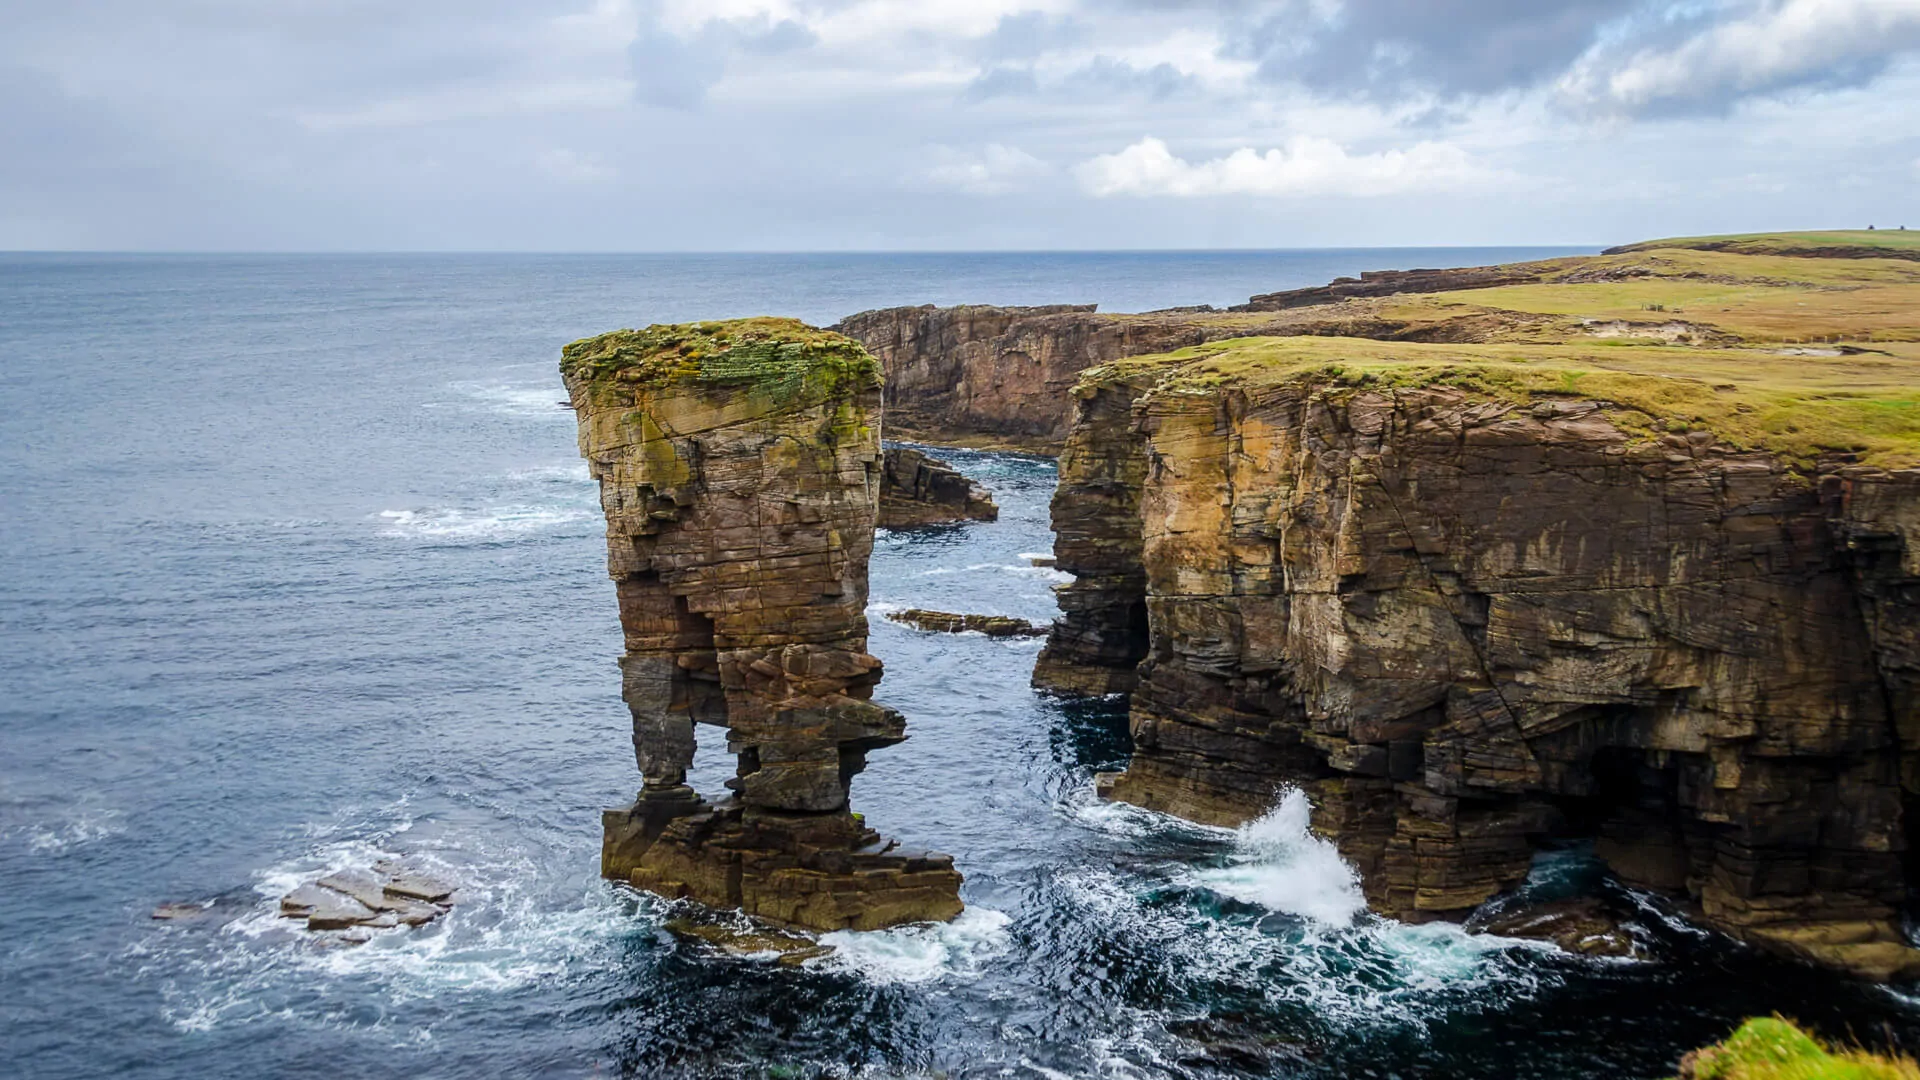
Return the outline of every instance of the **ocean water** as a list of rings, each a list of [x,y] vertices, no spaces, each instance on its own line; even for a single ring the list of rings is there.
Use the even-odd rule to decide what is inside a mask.
[[[836,953],[799,971],[717,953],[664,932],[669,906],[597,879],[598,814],[637,786],[613,661],[621,647],[596,506],[553,366],[563,342],[618,325],[772,312],[818,321],[893,303],[1097,301],[1113,311],[1242,298],[1366,269],[1501,261],[1546,252],[1466,251],[1056,255],[487,257],[0,256],[0,1075],[30,1077],[656,1077],[1653,1077],[1742,1016],[1778,1010],[1867,1041],[1920,1042],[1920,1001],[1764,957],[1691,927],[1637,896],[1646,962],[1576,960],[1535,944],[1372,919],[1339,855],[1307,834],[1298,793],[1242,831],[1212,830],[1092,799],[1091,776],[1128,753],[1118,705],[1045,698],[1026,686],[1038,642],[920,634],[882,617],[907,605],[1051,618],[1057,574],[1029,563],[1048,550],[1049,459],[954,450],[946,456],[996,492],[1000,522],[880,535],[872,568],[873,651],[889,665],[878,697],[909,715],[911,741],[873,755],[854,802],[883,833],[956,854],[970,910],[953,925],[829,936]],[[274,898],[302,880],[386,854],[430,860],[461,883],[460,904],[440,923],[347,947],[275,918]],[[1548,893],[1587,870],[1576,850],[1543,858],[1531,888]],[[173,924],[148,918],[158,903],[204,903],[206,918]],[[704,744],[695,780],[712,793],[731,764]]]

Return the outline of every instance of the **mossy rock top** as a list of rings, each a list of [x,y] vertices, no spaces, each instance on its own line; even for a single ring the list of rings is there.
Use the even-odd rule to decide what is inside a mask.
[[[803,389],[816,389],[826,398],[842,397],[881,386],[881,366],[856,340],[788,318],[763,317],[682,324],[656,324],[640,330],[622,329],[573,342],[563,349],[560,368],[570,386],[584,382],[592,388],[689,386],[758,388],[781,396],[798,396]]]

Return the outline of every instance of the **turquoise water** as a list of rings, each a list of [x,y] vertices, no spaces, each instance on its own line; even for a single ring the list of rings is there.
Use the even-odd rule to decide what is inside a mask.
[[[1780,1010],[1873,1040],[1920,1036],[1920,1014],[1908,998],[1762,957],[1645,908],[1646,963],[1575,960],[1523,943],[1365,917],[1344,863],[1304,833],[1298,798],[1241,833],[1205,829],[1092,800],[1091,773],[1125,760],[1125,724],[1116,704],[1047,699],[1026,687],[1037,642],[922,635],[879,617],[906,605],[1051,618],[1054,573],[1029,564],[1049,547],[1050,460],[958,451],[947,456],[995,490],[1000,522],[880,536],[872,568],[873,651],[888,663],[879,698],[909,715],[912,740],[873,755],[854,802],[886,834],[956,854],[970,912],[953,926],[832,937],[837,954],[802,971],[717,954],[664,933],[665,906],[595,878],[599,815],[636,786],[614,661],[620,644],[594,489],[577,457],[554,366],[562,342],[618,325],[780,311],[817,321],[892,303],[1097,301],[1112,309],[1219,303],[1371,268],[1499,261],[1546,252],[1472,251],[988,256],[462,257],[0,256],[0,957],[0,1074],[36,1077],[493,1076],[1532,1077],[1663,1076],[1683,1048],[1722,1034],[1738,1016]],[[332,948],[276,919],[272,900],[298,881],[385,854],[425,858],[462,882],[461,904],[440,924]],[[147,915],[169,900],[209,903],[209,919],[169,925]],[[712,793],[731,764],[705,746],[695,779]],[[1539,888],[1582,868],[1573,851],[1542,864]]]

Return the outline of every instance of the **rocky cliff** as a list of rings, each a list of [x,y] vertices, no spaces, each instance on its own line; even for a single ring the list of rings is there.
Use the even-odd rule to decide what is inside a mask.
[[[880,371],[856,342],[788,320],[760,319],[619,331],[568,345],[560,365],[578,418],[581,451],[599,482],[625,646],[620,665],[643,787],[632,806],[605,813],[604,874],[648,889],[811,929],[870,928],[957,915],[959,878],[947,856],[901,849],[870,831],[848,807],[849,784],[870,752],[905,738],[904,718],[870,700],[882,663],[866,651],[867,570],[880,487]],[[711,804],[685,784],[700,723],[722,731],[738,764],[730,798]]]
[[[1466,344],[1557,344],[1597,340],[1731,346],[1766,343],[1829,344],[1841,341],[1913,340],[1920,326],[1911,295],[1920,234],[1879,231],[1659,241],[1616,248],[1603,255],[1454,269],[1370,272],[1317,287],[1262,294],[1226,312],[1200,306],[1137,314],[1101,313],[1090,305],[909,307],[863,312],[833,328],[859,340],[884,364],[890,429],[929,442],[962,445],[1003,444],[1054,451],[1064,446],[1072,426],[1071,390],[1081,370],[1113,361],[1246,336],[1304,336]]]
[[[1894,267],[1847,271],[1769,262],[1767,285],[1707,316],[1752,338],[1838,325],[1845,348],[1736,347],[1717,334],[1615,346],[1565,316],[1539,345],[1398,343],[1344,339],[1244,339],[1097,366],[1079,380],[1053,511],[1059,567],[1074,574],[1034,682],[1075,693],[1130,691],[1135,753],[1126,771],[1100,778],[1105,795],[1219,825],[1260,815],[1284,784],[1306,789],[1316,802],[1316,824],[1360,870],[1374,908],[1403,919],[1457,919],[1524,878],[1539,846],[1586,840],[1620,879],[1673,896],[1706,922],[1749,940],[1876,978],[1920,976],[1920,958],[1900,932],[1908,869],[1907,811],[1920,804],[1920,719],[1913,682],[1920,665],[1920,444],[1920,332],[1891,328],[1920,310],[1920,275]],[[1624,263],[1566,267],[1561,285],[1513,290],[1522,302],[1615,304]],[[1674,273],[1659,288],[1715,288]],[[1792,329],[1764,305],[1794,305]]]
[[[832,328],[859,341],[882,362],[886,376],[886,407],[890,431],[924,441],[948,444],[1009,444],[1027,448],[1054,449],[1064,440],[1069,426],[1068,395],[1080,371],[1093,364],[1261,331],[1260,321],[1203,310],[1133,315],[1101,315],[1090,304],[1031,307],[964,306],[940,309],[929,305],[871,311],[849,317]]]
[[[910,447],[888,446],[883,453],[878,524],[881,528],[897,529],[970,520],[997,521],[999,510],[985,487],[958,472],[947,463]]]

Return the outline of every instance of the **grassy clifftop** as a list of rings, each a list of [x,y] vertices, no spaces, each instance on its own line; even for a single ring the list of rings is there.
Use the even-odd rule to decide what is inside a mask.
[[[1784,1018],[1759,1018],[1747,1021],[1724,1042],[1689,1053],[1681,1066],[1681,1080],[1920,1080],[1920,1068],[1910,1059],[1889,1057],[1860,1051],[1828,1048]]]
[[[1653,431],[1708,430],[1734,446],[1767,449],[1804,462],[1834,452],[1882,466],[1920,466],[1920,260],[1879,256],[1920,235],[1877,231],[1650,242],[1598,256],[1516,264],[1534,279],[1531,283],[1345,300],[1295,309],[1277,316],[1289,326],[1254,331],[1269,336],[1236,338],[1091,369],[1086,379],[1152,372],[1172,391],[1311,380],[1380,387],[1449,384],[1517,402],[1545,396],[1582,396],[1612,402],[1624,427]],[[1863,237],[1869,257],[1830,258],[1833,237]],[[1738,240],[1741,250],[1712,245]],[[1222,324],[1248,315],[1221,315]]]
[[[1848,258],[1855,257],[1920,258],[1920,231],[1897,228],[1887,229],[1812,231],[1672,238],[1642,242],[1609,249],[1608,254],[1646,250],[1682,248],[1752,254],[1766,254]]]
[[[592,392],[618,385],[655,387],[678,383],[749,387],[791,397],[809,386],[830,397],[880,386],[880,364],[856,341],[788,318],[762,317],[686,324],[656,324],[641,330],[623,329],[574,342],[562,349],[561,372],[570,385],[583,384]]]

